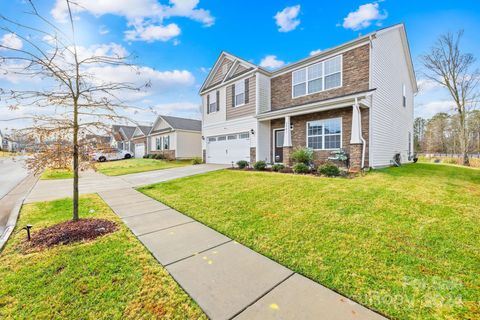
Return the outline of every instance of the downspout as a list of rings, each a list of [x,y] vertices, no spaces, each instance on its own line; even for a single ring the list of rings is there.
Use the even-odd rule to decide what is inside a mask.
[[[363,137],[362,132],[361,113],[360,108],[358,102],[358,98],[355,98],[355,104],[354,106],[359,115],[358,118],[358,127],[360,140],[362,141],[362,152],[361,165],[361,169],[363,169],[365,165],[365,159],[366,143],[365,139]]]

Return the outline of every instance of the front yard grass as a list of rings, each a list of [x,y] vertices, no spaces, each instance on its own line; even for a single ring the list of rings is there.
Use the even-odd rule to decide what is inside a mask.
[[[46,169],[42,174],[40,178],[42,180],[49,180],[68,179],[73,179],[73,171],[68,169]]]
[[[111,176],[115,176],[157,170],[186,166],[192,164],[192,160],[175,160],[171,161],[150,159],[128,159],[126,160],[112,161],[101,163],[96,164],[96,170],[106,175]]]
[[[269,173],[225,170],[171,181],[141,188],[142,192],[194,218],[284,265],[360,303],[395,319],[480,319],[480,171],[468,168],[419,163],[371,172],[364,177],[352,179],[326,178]]]
[[[96,195],[81,196],[81,217],[101,218],[115,221],[118,226],[117,231],[89,242],[84,242],[68,245],[62,245],[40,251],[27,252],[21,247],[26,235],[20,228],[28,224],[33,224],[33,238],[36,230],[70,219],[72,201],[68,199],[24,205],[17,227],[0,256],[0,319],[185,319],[206,319],[201,310],[176,283],[167,272],[156,261],[126,227],[111,211],[105,203]]]

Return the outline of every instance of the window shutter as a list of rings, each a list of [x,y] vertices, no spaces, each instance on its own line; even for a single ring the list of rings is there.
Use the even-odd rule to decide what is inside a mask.
[[[219,111],[220,109],[220,94],[218,90],[216,92],[216,111]]]
[[[232,88],[231,92],[232,90],[232,107],[235,107],[235,84],[234,84],[230,87]]]
[[[245,88],[244,92],[245,100],[245,104],[249,103],[249,79],[247,79],[249,78],[245,79]]]
[[[208,93],[207,95],[207,114],[209,114],[210,99],[210,95]]]

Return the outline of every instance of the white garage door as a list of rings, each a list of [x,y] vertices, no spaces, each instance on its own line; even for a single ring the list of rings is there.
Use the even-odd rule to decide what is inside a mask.
[[[135,144],[135,158],[142,158],[145,154],[145,144],[141,143],[143,144]]]
[[[214,137],[207,137],[207,144],[206,148],[207,158],[207,163],[228,164],[235,163],[240,160],[250,161],[250,142],[249,133],[242,133],[238,134],[225,135]]]

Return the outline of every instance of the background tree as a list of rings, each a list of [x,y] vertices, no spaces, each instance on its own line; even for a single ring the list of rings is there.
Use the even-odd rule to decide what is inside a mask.
[[[97,133],[103,130],[108,130],[108,123],[126,119],[121,111],[130,108],[121,97],[125,96],[125,91],[140,90],[140,86],[123,82],[115,82],[102,78],[99,71],[103,67],[127,66],[136,70],[134,65],[128,62],[129,57],[119,51],[98,54],[80,51],[80,47],[76,41],[76,30],[71,8],[76,3],[65,0],[68,10],[68,28],[58,26],[38,12],[33,1],[28,2],[30,10],[22,21],[13,20],[0,14],[0,29],[14,36],[22,42],[24,46],[18,46],[18,42],[0,45],[0,71],[18,76],[37,78],[42,80],[42,88],[14,89],[0,88],[0,99],[11,109],[24,109],[27,115],[21,118],[28,119],[31,125],[22,131],[29,135],[43,147],[29,163],[30,168],[37,172],[54,161],[59,161],[59,147],[62,155],[66,155],[66,161],[73,164],[73,220],[79,220],[79,170],[82,160],[88,160],[88,148],[81,145],[81,138],[90,133]]]
[[[423,152],[424,150],[423,141],[424,143],[424,136],[425,132],[426,120],[420,117],[416,117],[414,121],[414,148],[415,152]]]
[[[461,153],[463,154],[463,165],[469,165],[468,151],[469,143],[468,144],[469,136],[467,130],[467,114],[470,109],[474,107],[478,98],[477,86],[480,79],[480,74],[478,70],[474,70],[475,58],[472,54],[462,52],[460,48],[460,41],[463,35],[463,31],[460,31],[455,34],[449,33],[441,35],[429,52],[421,57],[423,65],[426,69],[425,76],[448,90],[455,104],[455,109],[458,115],[459,135],[458,135]]]

